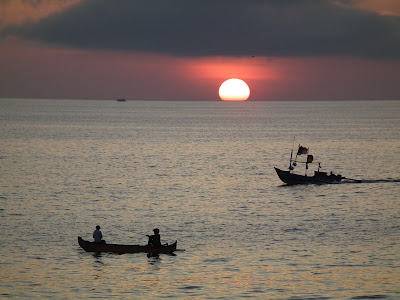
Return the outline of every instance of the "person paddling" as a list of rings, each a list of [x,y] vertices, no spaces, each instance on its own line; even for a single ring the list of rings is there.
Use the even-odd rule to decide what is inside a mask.
[[[149,246],[160,247],[161,245],[161,241],[160,237],[159,230],[160,229],[157,228],[153,229],[154,235],[147,235],[147,236],[149,239],[148,244]]]

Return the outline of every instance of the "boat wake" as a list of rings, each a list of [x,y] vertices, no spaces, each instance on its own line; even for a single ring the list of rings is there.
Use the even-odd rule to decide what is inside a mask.
[[[363,180],[355,179],[345,178],[341,181],[327,182],[311,183],[311,182],[308,184],[315,184],[319,185],[324,184],[357,184],[363,183],[361,184],[370,183],[393,183],[400,182],[400,179],[391,179],[393,178],[385,179],[361,179]],[[283,187],[292,187],[296,185],[285,184],[280,185]]]
[[[341,183],[389,183],[400,182],[400,179],[394,179],[390,178],[386,179],[360,179],[362,180],[354,179],[346,178],[346,179],[340,182]]]

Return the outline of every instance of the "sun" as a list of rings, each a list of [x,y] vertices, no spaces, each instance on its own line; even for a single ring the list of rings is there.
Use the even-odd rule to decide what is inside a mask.
[[[244,101],[248,99],[250,94],[250,90],[247,84],[242,80],[233,78],[234,79],[229,79],[222,83],[222,84],[219,89],[219,95],[221,99],[221,100],[228,101]]]

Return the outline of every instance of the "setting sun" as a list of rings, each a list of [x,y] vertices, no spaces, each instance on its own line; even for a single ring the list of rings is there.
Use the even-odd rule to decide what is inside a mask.
[[[248,86],[243,80],[237,79],[229,79],[222,83],[222,84],[219,89],[219,95],[222,100],[227,101],[243,101],[247,100],[250,94],[250,90]]]

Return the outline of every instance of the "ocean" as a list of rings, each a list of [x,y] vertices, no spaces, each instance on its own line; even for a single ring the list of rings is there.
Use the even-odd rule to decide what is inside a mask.
[[[157,299],[161,298],[194,299],[400,299],[400,101],[284,101],[280,102],[142,101],[0,99],[0,241],[0,298],[55,299]],[[299,144],[308,148],[323,170],[359,180],[321,185],[286,186],[278,178],[273,167],[288,168],[291,149],[296,151]],[[159,228],[163,244],[178,241],[176,256],[148,257],[144,254],[86,253],[77,243],[78,236],[91,241],[95,225],[100,225],[105,240],[110,243],[145,244],[154,227]]]

